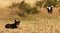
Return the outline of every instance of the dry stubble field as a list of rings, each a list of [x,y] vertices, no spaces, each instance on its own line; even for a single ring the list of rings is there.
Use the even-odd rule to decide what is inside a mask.
[[[60,8],[54,8],[53,13],[52,14],[48,14],[46,10],[47,9],[41,8],[42,13],[40,15],[40,13],[30,18],[22,19],[19,18],[19,19],[21,22],[17,29],[7,29],[6,30],[5,25],[9,23],[14,23],[14,19],[13,18],[15,18],[15,19],[18,18],[17,15],[9,13],[13,11],[7,9],[7,8],[3,9],[0,9],[0,33],[60,33],[60,12],[57,10],[60,9]],[[44,12],[43,13],[43,11],[44,11]],[[35,16],[36,16],[36,17],[35,18]]]
[[[15,11],[12,10],[7,8],[1,9],[0,10],[0,33],[60,33],[60,10],[59,12],[60,7],[58,8],[52,8],[54,9],[52,14],[48,14],[45,8],[41,8],[41,12],[43,13],[40,13],[36,15],[35,15],[32,17],[24,19],[18,18],[20,17],[15,14]],[[14,23],[14,19],[19,19],[21,22],[17,29],[7,29],[6,30],[5,25],[10,23]],[[4,5],[4,4],[3,3],[3,5]],[[15,10],[16,10],[16,9],[15,8]]]

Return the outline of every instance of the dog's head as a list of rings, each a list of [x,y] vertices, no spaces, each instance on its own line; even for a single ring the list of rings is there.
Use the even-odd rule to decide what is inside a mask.
[[[18,25],[19,25],[20,21],[16,21],[15,19],[15,24]]]

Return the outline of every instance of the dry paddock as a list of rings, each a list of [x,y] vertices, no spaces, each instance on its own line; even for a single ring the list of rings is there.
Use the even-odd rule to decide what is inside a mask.
[[[19,26],[17,27],[19,28],[13,29],[9,29],[5,28],[5,25],[9,23],[14,23],[14,21],[6,20],[0,20],[0,33],[60,33],[60,18],[35,18],[37,19],[28,20],[30,21],[26,20],[21,20],[21,22]]]
[[[12,18],[17,18],[17,15],[14,14],[15,11],[12,12],[12,10],[8,10],[8,8],[4,8],[6,9],[0,9],[0,33],[60,33],[60,11],[59,10],[60,8],[52,8],[54,9],[52,14],[48,14],[47,10],[44,8],[38,9],[41,10],[41,13],[38,14],[34,16],[33,14],[33,17],[37,17],[29,20],[28,19],[26,20],[20,20],[21,22],[17,29],[6,29],[5,26],[7,24],[14,23],[14,19],[13,21]],[[14,10],[16,10],[15,8]],[[6,19],[7,17],[7,21]],[[3,4],[4,6],[4,3]],[[12,14],[11,15],[11,13],[12,13]],[[9,19],[11,20],[8,20]]]
[[[6,9],[1,9],[0,12],[0,33],[60,33],[60,12],[57,10],[60,9],[60,8],[54,8],[54,10],[52,14],[48,14],[45,8],[41,8],[42,14],[40,14],[40,13],[36,15],[36,18],[33,18],[29,20],[28,19],[24,20],[20,20],[21,22],[17,29],[6,29],[5,26],[7,24],[14,23],[14,19],[13,21],[12,18],[16,18],[16,15],[14,14],[10,14],[11,10],[10,11]],[[5,18],[7,18],[11,19],[9,20]],[[43,11],[44,11],[44,12],[43,13]],[[3,13],[2,14],[2,12],[3,12]],[[35,17],[35,16],[34,15],[34,17]]]

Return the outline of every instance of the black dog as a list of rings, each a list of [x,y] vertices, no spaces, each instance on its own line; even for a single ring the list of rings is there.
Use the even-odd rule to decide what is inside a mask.
[[[17,28],[17,25],[19,25],[20,21],[16,21],[15,19],[15,23],[11,24],[7,24],[6,23],[5,28],[11,28],[12,29]]]

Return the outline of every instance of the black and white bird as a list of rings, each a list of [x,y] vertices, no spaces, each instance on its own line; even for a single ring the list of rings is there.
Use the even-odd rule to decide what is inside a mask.
[[[20,22],[21,21],[17,21],[15,20],[13,24],[6,24],[5,27],[6,28],[14,29],[17,28]]]
[[[48,6],[47,9],[48,13],[52,13],[53,9],[52,10],[53,6]]]

